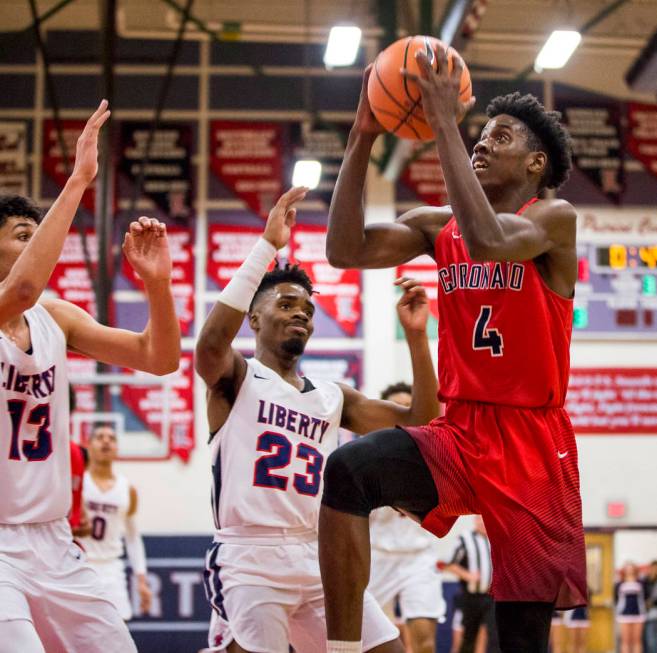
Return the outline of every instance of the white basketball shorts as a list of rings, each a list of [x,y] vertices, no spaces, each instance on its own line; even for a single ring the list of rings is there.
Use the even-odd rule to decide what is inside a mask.
[[[91,560],[87,562],[97,573],[99,577],[100,586],[105,595],[112,603],[116,608],[124,621],[129,621],[132,617],[132,611],[129,598],[124,564],[121,559],[112,559],[114,560],[102,561]]]
[[[39,524],[14,525],[0,524],[0,640],[3,623],[14,620],[24,620],[32,623],[47,653],[136,653],[137,650],[126,626],[115,607],[103,595],[96,572],[89,567],[80,548],[73,543],[69,525],[65,519]]]
[[[213,608],[208,643],[212,651],[223,651],[234,638],[243,649],[260,653],[288,653],[290,643],[297,653],[316,653],[326,650],[326,633],[324,600],[318,560],[317,540],[308,542],[278,544],[274,545],[222,543],[213,544],[206,557],[205,585],[207,594]],[[397,638],[400,632],[387,618],[374,599],[366,592],[364,600],[362,642],[364,652]]]
[[[415,553],[389,553],[373,549],[371,556],[371,569],[368,590],[381,606],[386,606],[398,597],[402,622],[418,618],[440,619],[445,615],[446,607],[442,594],[442,585],[440,576],[435,566],[435,556],[431,551]]]

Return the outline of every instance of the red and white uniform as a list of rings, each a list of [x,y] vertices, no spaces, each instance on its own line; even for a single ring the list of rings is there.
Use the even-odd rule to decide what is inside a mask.
[[[575,436],[568,416],[563,408],[569,375],[569,348],[572,323],[572,300],[563,298],[547,287],[534,262],[474,262],[470,258],[453,216],[435,240],[435,258],[438,269],[439,343],[438,362],[441,398],[446,402],[446,414],[425,427],[409,428],[433,474],[441,502],[422,524],[440,537],[448,532],[459,514],[482,513],[491,542],[494,574],[492,592],[497,601],[554,601],[559,609],[586,604],[585,556]]]
[[[243,649],[263,653],[286,653],[290,643],[298,653],[315,653],[326,649],[324,599],[318,560],[317,524],[323,485],[323,472],[326,459],[337,447],[343,404],[343,390],[334,383],[306,380],[306,388],[300,391],[256,359],[248,359],[245,377],[226,422],[214,436],[212,443],[213,479],[212,502],[216,528],[214,543],[206,557],[205,588],[213,610],[209,636],[211,650],[224,650],[234,638]],[[363,650],[367,651],[398,636],[398,632],[371,596],[366,592],[363,613]]]
[[[39,304],[24,313],[30,330],[31,348],[30,353],[21,350],[0,332],[0,406],[0,556],[0,641],[3,641],[3,624],[14,620],[31,621],[47,653],[122,653],[136,650],[128,632],[114,607],[98,593],[98,576],[85,564],[81,550],[73,542],[67,518],[71,505],[71,471],[69,437],[69,406],[65,336],[50,314]]]

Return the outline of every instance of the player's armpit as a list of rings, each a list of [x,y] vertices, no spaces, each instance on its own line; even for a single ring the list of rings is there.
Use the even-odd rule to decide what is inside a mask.
[[[535,203],[522,215],[502,213],[496,216],[499,229],[495,235],[490,235],[486,238],[475,238],[466,243],[470,256],[477,261],[523,261],[532,260],[557,248],[574,248],[576,233],[576,211],[566,200],[543,200]]]

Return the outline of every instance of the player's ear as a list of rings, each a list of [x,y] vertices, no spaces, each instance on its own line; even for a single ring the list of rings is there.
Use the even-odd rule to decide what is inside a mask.
[[[248,317],[249,325],[254,332],[257,332],[259,329],[259,311],[254,310],[248,313]]]
[[[547,157],[545,153],[541,151],[536,151],[529,154],[528,167],[528,171],[533,174],[538,175],[542,175],[545,171],[547,164]]]

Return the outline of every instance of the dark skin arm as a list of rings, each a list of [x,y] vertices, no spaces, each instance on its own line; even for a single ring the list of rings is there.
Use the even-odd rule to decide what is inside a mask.
[[[351,131],[329,211],[327,242],[327,257],[331,265],[340,268],[383,268],[398,265],[424,254],[433,255],[433,244],[440,229],[450,218],[451,212],[446,208],[423,207],[405,213],[393,223],[364,224],[363,193],[371,150],[376,138],[383,130],[373,115],[367,99],[367,84],[371,68],[365,70],[356,119]]]
[[[341,426],[359,434],[397,425],[419,425],[426,424],[439,415],[440,407],[437,397],[437,381],[426,332],[426,327],[429,311],[426,293],[416,280],[402,278],[395,282],[405,290],[397,305],[398,313],[410,351],[413,375],[412,400],[409,408],[390,401],[369,399],[363,394],[341,383],[344,399]]]
[[[224,424],[245,377],[247,365],[242,353],[232,348],[232,342],[237,335],[246,314],[218,301],[215,305],[202,328],[195,350],[195,369],[205,382],[207,387],[207,406],[210,431],[215,432]],[[307,188],[292,188],[279,198],[269,215],[263,236],[267,240],[278,250],[288,242],[296,216],[296,210],[292,207],[306,195]]]
[[[547,283],[553,290],[566,297],[572,296],[576,277],[576,253],[575,248],[576,212],[570,204],[562,200],[542,200],[535,203],[520,217],[514,213],[534,193],[547,162],[544,152],[528,152],[524,162],[527,172],[526,188],[510,189],[501,203],[506,210],[495,211],[478,180],[458,129],[458,121],[474,105],[474,98],[464,104],[458,98],[463,61],[456,57],[452,73],[448,72],[446,51],[438,48],[438,72],[433,71],[424,53],[418,53],[417,58],[421,76],[405,73],[420,86],[425,115],[436,135],[436,141],[452,209],[471,257],[475,260],[523,261],[536,259]],[[496,147],[504,154],[504,148],[520,147],[521,127],[493,127],[487,134],[493,119],[481,135],[487,139],[475,145],[475,153]]]

